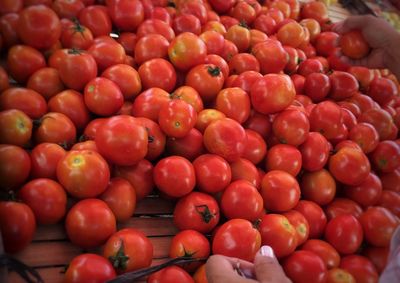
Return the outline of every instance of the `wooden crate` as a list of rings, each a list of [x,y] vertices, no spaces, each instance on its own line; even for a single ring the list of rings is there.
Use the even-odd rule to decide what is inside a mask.
[[[68,240],[62,223],[48,226],[38,226],[33,242],[29,246],[19,253],[14,255],[18,259],[35,268],[40,273],[45,283],[63,283],[63,268],[76,256],[86,251],[78,247],[71,244]],[[172,236],[176,234],[177,230],[173,224],[172,219],[172,215],[174,204],[173,202],[162,199],[157,196],[150,196],[139,202],[136,209],[135,214],[128,222],[118,224],[118,229],[129,227],[136,228],[144,232],[152,242],[154,246],[154,252],[153,265],[158,264],[167,259],[168,255],[169,247]],[[20,283],[24,282],[16,273],[12,272],[8,274],[8,283]],[[88,251],[101,254],[102,247]]]

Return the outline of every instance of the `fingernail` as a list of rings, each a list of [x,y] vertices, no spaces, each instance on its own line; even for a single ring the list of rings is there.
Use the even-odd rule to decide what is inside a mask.
[[[269,257],[274,257],[274,253],[272,248],[269,246],[265,245],[261,247],[260,251],[261,255]]]

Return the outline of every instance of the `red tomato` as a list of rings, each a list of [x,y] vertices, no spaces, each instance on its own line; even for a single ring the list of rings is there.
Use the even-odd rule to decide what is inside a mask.
[[[172,98],[178,98],[184,101],[193,106],[193,107],[196,111],[198,114],[204,108],[202,99],[197,91],[193,88],[189,86],[184,85],[180,87],[179,87],[171,94]]]
[[[388,190],[396,192],[400,192],[400,169],[398,169],[394,171],[389,173],[383,173],[379,175],[382,185],[383,190]]]
[[[330,147],[329,143],[323,135],[318,132],[310,132],[307,138],[304,143],[299,146],[300,151],[302,156],[302,164],[303,168],[309,171],[317,171],[322,169],[328,161],[330,152]]]
[[[378,202],[377,201],[377,205],[384,207],[391,211],[392,213],[398,217],[400,216],[400,194],[396,192],[387,190],[383,190],[380,198]]]
[[[395,230],[399,224],[398,218],[392,213],[387,209],[383,207],[370,207],[363,212],[359,219],[361,224],[364,231],[366,241],[370,244],[376,247],[389,247],[391,238]],[[379,229],[375,228],[379,226]]]
[[[350,130],[349,135],[349,139],[357,143],[366,154],[371,153],[378,146],[379,140],[379,135],[375,128],[370,124],[368,123],[359,123],[356,125]]]
[[[340,268],[333,268],[329,270],[328,270],[326,283],[356,283],[356,282],[352,274],[345,270]]]
[[[238,52],[246,52],[250,45],[250,32],[248,28],[247,27],[240,24],[238,24],[232,26],[228,28],[226,33],[225,35],[225,39],[229,40],[235,44],[238,50]]]
[[[314,202],[306,200],[300,200],[297,205],[294,209],[301,213],[306,219],[309,224],[310,228],[309,238],[319,238],[323,234],[327,222],[327,218],[324,212],[321,207]]]
[[[121,0],[123,1],[115,0],[111,0],[106,2],[108,8],[109,14],[112,20],[116,27],[123,31],[130,31],[134,32],[139,25],[143,22],[144,18],[144,11],[143,6],[141,1],[137,0],[129,1],[131,0]]]
[[[255,5],[254,6],[249,3],[245,1],[238,1],[234,6],[230,13],[234,18],[245,23],[246,24],[250,25],[254,20],[256,18],[256,14]]]
[[[80,11],[85,7],[84,3],[80,0],[55,0],[52,5],[52,9],[57,13],[60,18],[67,18],[72,19],[77,17]]]
[[[125,63],[126,58],[126,54],[123,46],[109,36],[101,36],[96,38],[93,42],[93,44],[89,47],[88,52],[92,55],[96,62],[100,72],[104,71],[105,69],[116,64],[120,64]]]
[[[38,70],[31,75],[27,83],[27,88],[35,91],[41,94],[47,100],[64,89],[64,86],[60,78],[58,70],[54,68],[45,67]]]
[[[277,38],[283,45],[287,45],[296,48],[298,47],[305,42],[305,28],[295,21],[292,21],[285,24],[278,29],[277,34]],[[282,2],[280,3],[284,3],[286,2]]]
[[[289,255],[293,253],[297,246],[297,234],[295,229],[285,216],[277,214],[266,214],[262,216],[259,228],[262,240],[262,245],[266,245],[270,246],[273,250],[277,258],[281,258]]]
[[[196,185],[200,191],[207,193],[215,193],[220,192],[226,188],[230,184],[232,175],[230,166],[228,162],[220,156],[213,154],[205,154],[196,158],[193,162],[193,166],[195,170],[196,178]]]
[[[229,1],[223,0],[211,0],[207,1],[209,2],[213,9],[214,10],[218,13],[221,14],[223,14],[227,12],[234,6],[235,2],[234,0],[227,0]]]
[[[313,201],[321,206],[329,204],[334,198],[336,194],[336,184],[335,180],[331,174],[326,169],[322,169],[317,171],[311,172],[307,172],[302,175],[301,184],[301,193],[303,198],[309,200]]]
[[[181,70],[187,70],[194,66],[204,63],[207,52],[206,46],[204,42],[196,35],[189,33],[185,32],[175,37],[168,48],[168,52],[169,58],[172,64],[177,68]]]
[[[263,32],[267,35],[269,36],[273,34],[275,32],[276,28],[276,22],[273,17],[269,16],[271,15],[260,14],[254,21],[253,24],[254,28]]]
[[[18,37],[17,30],[19,18],[19,14],[15,13],[9,13],[0,17],[0,22],[1,34],[4,42],[4,46],[6,47],[10,47],[20,42],[19,35]]]
[[[339,44],[344,55],[345,55],[353,59],[360,59],[366,56],[369,52],[370,51],[370,47],[367,42],[363,36],[362,32],[359,30],[352,30],[350,31],[345,33],[341,35],[340,39]]]
[[[81,254],[72,259],[73,260],[69,263],[65,273],[64,280],[65,283],[71,283],[86,282],[90,283],[99,282],[105,282],[113,279],[116,277],[116,273],[111,263],[105,258],[99,255],[95,254],[85,253],[86,254]]]
[[[361,207],[355,202],[349,199],[343,198],[336,198],[325,208],[325,212],[329,220],[335,218],[340,215],[344,215],[348,214],[352,215],[358,219],[361,215],[363,211]]]
[[[178,266],[168,266],[154,273],[148,277],[147,282],[150,283],[173,283],[177,282],[186,283],[194,283],[194,281],[190,275],[190,274],[185,271],[185,270]]]
[[[301,111],[297,110],[287,109],[277,114],[273,120],[272,129],[275,136],[281,143],[296,146],[298,146],[305,142],[308,136],[310,128],[310,123],[305,113]]]
[[[103,256],[109,260],[118,273],[123,273],[137,270],[138,269],[149,267],[151,265],[153,256],[153,243],[147,238],[143,232],[132,228],[125,228],[113,234],[107,241],[104,246],[103,252]]]
[[[166,152],[170,155],[178,155],[183,157],[191,161],[199,156],[205,152],[203,144],[203,137],[201,133],[196,128],[192,128],[185,137],[181,138],[168,137],[166,144]]]
[[[313,252],[319,256],[323,260],[325,265],[328,270],[333,268],[337,268],[339,266],[340,260],[340,256],[339,254],[333,246],[327,242],[317,239],[311,239],[307,241],[302,245],[301,250],[305,250]]]
[[[339,215],[329,221],[326,227],[325,232],[325,237],[330,244],[341,254],[351,254],[356,252],[360,247],[363,240],[363,232],[362,227],[359,221],[352,215]]]
[[[316,37],[315,46],[317,51],[319,55],[327,57],[333,53],[338,46],[339,44],[339,36],[336,32],[326,31],[321,33]]]
[[[172,24],[173,29],[176,35],[178,35],[185,32],[189,32],[198,35],[201,33],[201,24],[200,20],[196,16],[189,14],[181,14],[174,17]]]
[[[171,197],[181,197],[188,194],[194,189],[195,183],[195,173],[193,165],[185,158],[178,156],[169,156],[159,161],[154,168],[153,178],[158,189],[167,195]]]
[[[372,206],[378,203],[382,193],[382,184],[378,176],[371,172],[363,181],[362,183],[357,186],[346,186],[344,190],[345,195],[349,198],[355,201],[359,204],[364,207]]]
[[[23,147],[27,145],[32,135],[32,120],[23,112],[19,110],[15,109],[9,109],[11,110],[0,111],[0,143],[5,144],[11,144]]]
[[[25,45],[15,45],[9,49],[7,56],[7,65],[9,74],[13,78],[18,82],[22,84],[26,83],[30,76],[36,71],[46,66],[45,58],[38,50],[32,47]]]
[[[250,115],[251,106],[250,105],[250,99],[247,93],[243,90],[237,87],[232,88],[225,88],[220,91],[216,97],[216,109],[220,111],[226,115],[226,117],[230,118],[235,120],[241,124],[247,120]]]
[[[76,21],[75,23],[72,23],[67,27],[63,29],[60,40],[63,47],[66,48],[73,48],[86,50],[90,47],[93,42],[93,37],[92,32],[88,28]]]
[[[219,55],[222,53],[224,45],[224,36],[220,33],[214,30],[207,30],[202,33],[199,36],[205,43],[207,47],[207,54],[214,54]]]
[[[302,163],[302,159],[301,154],[299,150],[293,146],[284,144],[277,144],[270,148],[267,153],[265,161],[265,168],[267,171],[276,170],[281,170],[286,172],[290,174],[295,177],[300,171]]]
[[[370,97],[375,101],[382,105],[382,106],[388,104],[397,94],[398,96],[398,90],[396,85],[394,82],[387,78],[382,78],[376,77],[370,82],[367,94]]]
[[[256,187],[249,182],[245,180],[238,180],[233,182],[223,191],[221,198],[221,209],[225,216],[229,219],[240,218],[245,219],[250,221],[254,221],[258,219],[263,212],[263,200],[261,196]]]
[[[108,184],[110,176],[110,171],[108,165],[101,155],[93,151],[83,150],[85,151],[69,151],[59,162],[57,166],[57,177],[60,183],[68,193],[77,198],[88,198],[97,196],[104,192]]]
[[[248,160],[247,160],[243,158],[239,158],[239,159],[235,161],[230,163],[231,170],[232,174],[232,181],[241,180],[245,180],[249,182],[255,187],[258,189],[260,188],[260,184],[261,182],[259,174],[257,169],[255,165]]]
[[[305,242],[308,239],[309,235],[310,228],[307,219],[299,212],[295,210],[291,210],[281,214],[284,216],[288,219],[290,224],[295,228],[297,241],[297,246],[299,246]]]
[[[42,143],[35,146],[30,153],[31,163],[32,168],[31,169],[31,176],[34,178],[45,178],[56,179],[56,170],[58,162],[65,156],[66,152],[62,147],[54,143]]]
[[[206,274],[206,268],[205,270],[206,264],[202,264],[195,272],[193,275],[194,282],[197,283],[208,283],[207,277]]]
[[[15,253],[25,248],[32,241],[36,228],[36,223],[34,214],[28,205],[12,201],[0,201],[0,227],[2,238],[4,242],[4,250],[8,253]]]
[[[210,254],[210,244],[207,238],[202,234],[194,230],[183,230],[176,234],[172,239],[169,249],[169,257],[172,258],[183,257],[181,256],[190,257],[196,259],[207,258]],[[194,271],[201,265],[201,261],[197,263],[194,263],[183,265],[184,268],[189,271]]]
[[[289,76],[285,75],[277,74],[268,74],[256,81],[251,87],[250,96],[253,108],[257,111],[263,114],[270,114],[279,112],[283,110],[290,105],[291,105],[294,100],[296,94],[294,86]]]
[[[117,221],[123,222],[128,220],[133,215],[136,205],[136,195],[134,187],[126,180],[117,176],[116,178],[111,179],[106,190],[102,194],[99,198],[103,200],[110,208],[114,214]]]
[[[115,177],[121,177],[129,181],[132,186],[135,190],[137,202],[145,197],[152,191],[154,187],[153,174],[153,166],[151,162],[146,159],[143,159],[135,165],[131,166],[116,166],[113,173]]]
[[[260,70],[263,75],[271,73],[278,73],[284,69],[287,63],[289,58],[287,53],[279,41],[271,39],[267,39],[266,41],[256,44],[252,49],[252,54],[256,57],[260,64]]]
[[[393,141],[387,140],[385,141],[381,141],[374,150],[371,154],[371,161],[374,167],[381,172],[386,173],[392,172],[399,168],[400,168],[400,145]]]
[[[158,123],[158,117],[161,106],[169,101],[170,101],[170,97],[169,93],[159,88],[151,88],[138,95],[135,99],[133,103],[132,110],[132,115],[136,117],[143,117],[148,118]]]
[[[174,212],[174,223],[180,230],[184,230],[189,229],[195,230],[201,233],[209,233],[218,224],[220,217],[219,208],[217,203],[215,199],[211,196],[207,194],[199,192],[192,192],[187,195],[179,199],[175,207]]]
[[[76,139],[76,128],[72,121],[65,115],[61,113],[55,112],[49,112],[41,118],[40,123],[35,132],[34,138],[37,143],[48,142],[56,143],[61,144],[68,147],[74,143]]]
[[[360,184],[367,178],[370,173],[370,164],[368,159],[366,155],[360,150],[348,147],[340,148],[337,153],[331,156],[329,160],[329,170],[332,175],[339,181],[347,185],[351,185],[355,186]],[[348,174],[348,172],[352,172],[352,174]]]
[[[309,116],[310,126],[310,131],[320,132],[324,137],[328,139],[332,139],[338,136],[340,132],[340,127],[342,126],[343,122],[342,112],[340,106],[331,101],[324,101],[317,104],[312,110]]]
[[[174,31],[171,26],[167,23],[163,21],[156,19],[148,19],[141,23],[137,30],[136,35],[137,35],[139,39],[147,35],[152,34],[160,34],[170,42],[175,38],[175,34]]]
[[[91,31],[94,37],[105,35],[109,35],[112,30],[112,23],[108,11],[107,7],[99,5],[95,5],[91,6],[87,6],[79,12],[79,21]]]
[[[112,234],[116,232],[116,220],[114,215],[106,203],[98,199],[92,199],[88,199],[82,200],[75,204],[69,211],[66,217],[65,224],[66,233],[72,243],[84,249],[93,248],[103,244]]]
[[[373,108],[374,109],[363,110],[363,107],[361,107],[362,114],[358,118],[358,122],[363,122],[368,123],[374,126],[377,131],[379,135],[379,140],[381,141],[389,139],[394,139],[390,137],[393,135],[393,131],[397,132],[397,128],[393,122],[393,120],[389,113],[383,109]]]
[[[136,123],[137,122],[146,128],[146,130],[148,133],[148,150],[146,155],[145,158],[149,160],[153,160],[160,156],[164,150],[166,142],[166,138],[159,125],[153,121],[147,118],[141,117],[137,118],[136,119]]]
[[[186,136],[189,132],[195,125],[197,118],[197,114],[195,110],[191,105],[184,101],[180,99],[174,99],[164,104],[160,108],[158,120],[160,127],[167,136],[178,138],[182,138]]]
[[[247,143],[245,149],[245,150],[242,155],[242,157],[248,160],[254,164],[256,165],[262,161],[266,155],[267,150],[267,146],[265,141],[261,135],[255,131],[254,131],[250,129],[245,129],[247,137]]]
[[[50,179],[42,178],[35,179],[25,184],[18,193],[19,198],[31,208],[35,216],[36,221],[40,224],[54,224],[60,221],[64,216],[66,212],[67,200],[66,192],[60,184]]]
[[[25,43],[35,48],[42,49],[47,49],[54,45],[60,37],[61,33],[61,25],[58,17],[56,13],[51,9],[43,5],[36,5],[25,8],[19,15],[19,19],[17,29],[18,34],[20,38]]]
[[[329,75],[330,84],[331,86],[330,93],[330,97],[335,100],[343,100],[351,97],[358,92],[359,86],[358,82],[355,77],[351,74],[347,72],[338,71],[334,71],[333,73]]]
[[[170,93],[175,88],[176,80],[176,73],[174,68],[171,63],[164,59],[160,58],[155,58],[146,61],[139,67],[138,72],[140,76],[140,79],[144,89],[147,89],[153,87],[158,87]]]
[[[25,182],[29,175],[31,170],[31,161],[27,152],[22,148],[18,146],[12,145],[2,144],[0,147],[0,188],[5,191],[15,188]]]
[[[244,151],[247,140],[246,133],[244,129],[239,123],[234,120],[227,118],[222,118],[222,119],[212,122],[206,129],[204,133],[204,144],[210,153],[217,154],[224,158],[228,161],[232,162],[236,160],[241,156]]]
[[[325,282],[327,275],[327,269],[325,265],[323,260],[316,254],[310,251],[303,250],[299,251],[296,251],[286,258],[283,264],[283,267],[286,274],[292,281],[297,283],[318,282]]]
[[[341,259],[340,269],[341,268],[347,271],[354,277],[356,282],[365,283],[374,283],[378,282],[378,274],[372,262],[366,258],[362,256],[358,255],[349,255]]]
[[[370,247],[366,247],[363,251],[363,255],[367,257],[373,264],[377,270],[379,274],[381,274],[385,268],[387,264],[389,257],[389,248],[380,248],[369,246]]]
[[[278,170],[272,170],[267,173],[263,178],[261,184],[261,194],[263,198],[265,208],[274,212],[282,212],[290,210],[296,206],[300,198],[300,190],[299,185],[297,181],[293,176],[288,173],[284,171]]]
[[[261,248],[261,236],[259,231],[252,226],[251,222],[243,219],[231,219],[220,226],[215,233],[212,243],[212,250],[213,254],[219,254],[227,256],[234,257],[253,262],[256,252]]]
[[[305,94],[311,98],[313,102],[320,102],[325,99],[325,98],[329,93],[331,89],[331,84],[328,76],[324,74],[320,73],[312,73],[306,77],[304,85],[304,90]]]
[[[68,50],[63,59],[61,59],[60,65],[58,68],[61,80],[65,85],[66,87],[71,88],[78,91],[81,91],[89,81],[97,76],[97,66],[96,62],[94,58],[91,54],[81,51],[73,50]]]

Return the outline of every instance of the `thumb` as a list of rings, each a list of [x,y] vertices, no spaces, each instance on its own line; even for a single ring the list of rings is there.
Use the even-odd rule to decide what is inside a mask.
[[[257,280],[263,283],[289,283],[291,282],[286,276],[283,270],[275,256],[271,247],[266,245],[261,247],[260,251],[256,254],[254,262],[254,268]]]

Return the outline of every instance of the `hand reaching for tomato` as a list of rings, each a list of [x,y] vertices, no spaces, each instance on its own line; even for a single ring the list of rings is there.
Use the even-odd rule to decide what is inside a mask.
[[[359,65],[371,68],[387,68],[395,74],[397,78],[400,78],[400,51],[397,46],[400,42],[400,35],[389,23],[382,19],[377,18],[368,14],[367,16],[352,16],[334,26],[333,30],[340,34],[344,34],[354,30],[360,30],[365,40],[371,48],[371,51],[365,56],[359,59],[351,59],[347,57],[343,58],[344,60],[352,65]]]
[[[234,283],[254,283],[258,282],[267,283],[287,283],[291,282],[286,276],[283,270],[275,256],[272,250],[269,246],[263,246],[256,255],[253,263],[235,258],[228,257],[220,255],[214,255],[209,258],[206,264],[206,271],[208,282],[213,283],[227,282]]]

